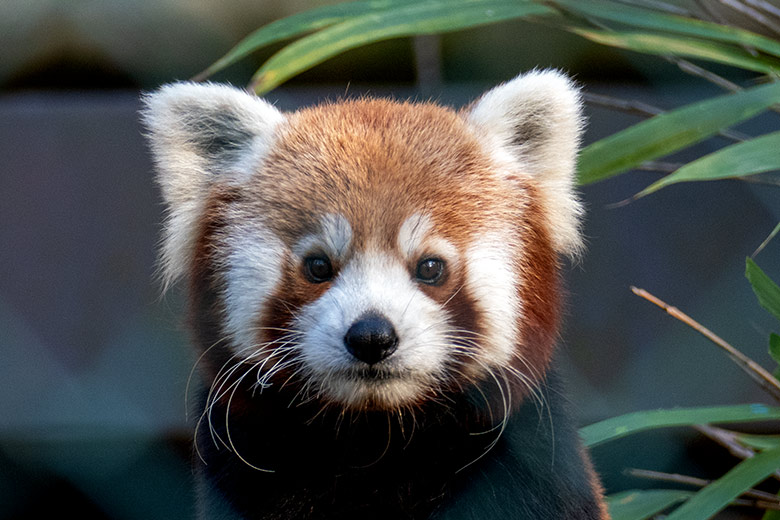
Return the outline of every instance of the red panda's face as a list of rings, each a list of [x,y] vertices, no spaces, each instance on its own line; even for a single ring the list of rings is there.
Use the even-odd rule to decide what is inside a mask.
[[[285,116],[259,100],[223,87],[186,85],[169,87],[150,101],[147,114],[169,211],[162,264],[168,281],[187,272],[196,279],[191,287],[211,287],[225,348],[262,391],[277,391],[286,385],[302,401],[312,399],[350,409],[397,409],[436,399],[486,378],[514,378],[522,391],[530,391],[548,363],[557,321],[557,254],[576,248],[578,203],[570,190],[578,127],[576,95],[566,81],[553,73],[536,73],[497,88],[462,115],[438,106],[365,100],[321,106]],[[508,108],[509,117],[495,113]]]

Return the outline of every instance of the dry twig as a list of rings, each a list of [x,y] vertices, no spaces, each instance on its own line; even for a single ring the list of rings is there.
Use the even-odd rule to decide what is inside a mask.
[[[642,478],[695,486],[701,488],[709,485],[713,481],[685,475],[668,473],[649,470],[630,468],[625,470],[625,473],[633,477]],[[757,506],[767,509],[780,510],[780,497],[771,493],[753,489],[744,490],[741,496],[748,497],[765,505]]]
[[[637,295],[660,307],[670,315],[686,324],[726,351],[730,358],[758,384],[776,400],[780,402],[780,382],[761,366],[711,331],[675,307],[669,305],[645,290],[631,286],[631,290]]]
[[[709,425],[698,425],[693,427],[701,433],[725,448],[734,456],[738,458],[745,459],[753,457],[756,453],[753,449],[740,443],[738,436],[735,432]],[[772,474],[774,478],[780,480],[780,469]]]
[[[746,16],[758,24],[768,29],[776,34],[780,34],[780,26],[759,11],[745,4],[745,3],[733,0],[720,0],[720,3]]]

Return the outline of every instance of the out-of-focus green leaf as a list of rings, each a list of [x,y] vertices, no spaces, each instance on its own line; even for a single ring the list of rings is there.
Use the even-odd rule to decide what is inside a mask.
[[[732,145],[684,165],[671,174],[664,177],[646,188],[636,195],[637,198],[647,195],[669,185],[680,182],[713,180],[727,178],[741,177],[780,169],[780,132],[774,132],[760,137]]]
[[[196,79],[203,79],[251,54],[256,51],[271,44],[293,37],[324,28],[352,17],[386,9],[395,6],[412,4],[419,0],[359,0],[320,7],[292,15],[272,22],[255,31],[241,41],[217,61],[196,77]]]
[[[569,11],[585,16],[619,23],[629,26],[657,30],[663,32],[672,32],[689,36],[746,46],[780,57],[780,42],[739,28],[714,23],[680,16],[666,14],[651,10],[610,2],[595,0],[589,0],[584,2],[580,0],[553,0],[553,5],[559,6]]]
[[[607,496],[606,499],[612,520],[643,520],[651,517],[663,511],[673,505],[688,499],[694,493],[680,490],[631,490]]]
[[[600,181],[626,171],[644,162],[668,155],[713,135],[720,130],[752,117],[772,105],[780,102],[780,81],[744,90],[737,93],[712,98],[659,115],[591,144],[582,151],[579,162],[579,181],[584,184]]]
[[[260,68],[252,79],[251,86],[258,93],[264,93],[293,76],[344,51],[370,43],[403,36],[438,33],[534,15],[544,15],[556,13],[553,9],[527,0],[510,1],[506,0],[427,0],[409,5],[404,5],[348,19],[300,39],[281,50],[273,56]]]
[[[778,59],[761,55],[756,56],[741,48],[726,44],[680,36],[659,34],[633,31],[627,32],[593,30],[581,27],[571,26],[564,26],[565,29],[597,43],[643,53],[658,55],[668,55],[701,59],[729,65],[766,74],[773,74],[780,71],[780,63]]]
[[[779,364],[780,364],[780,336],[774,333],[773,332],[770,336],[769,352],[773,359]],[[780,381],[780,366],[778,366],[773,372],[773,376]]]
[[[666,409],[635,412],[612,418],[581,428],[579,432],[586,446],[593,446],[638,432],[656,428],[714,423],[744,422],[760,420],[773,420],[780,419],[780,407],[771,407],[761,404],[742,405],[714,407],[682,408]]]
[[[778,319],[780,319],[780,289],[761,269],[751,258],[746,258],[746,275],[758,299],[761,306],[771,313]]]
[[[740,443],[748,447],[758,450],[763,450],[778,447],[780,447],[780,435],[766,435],[744,434],[738,434],[737,437]]]
[[[780,511],[774,510],[767,510],[762,518],[762,520],[780,520]]]
[[[667,520],[706,520],[727,506],[733,499],[763,480],[776,471],[780,466],[780,446],[762,452],[741,462],[723,476],[705,487],[668,515]]]

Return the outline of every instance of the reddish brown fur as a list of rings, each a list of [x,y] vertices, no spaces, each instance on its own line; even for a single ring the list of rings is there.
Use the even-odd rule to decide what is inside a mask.
[[[489,230],[511,231],[523,248],[515,254],[515,272],[522,273],[519,298],[523,302],[518,349],[526,365],[517,362],[515,368],[535,379],[544,375],[551,356],[558,323],[557,255],[553,251],[533,187],[519,179],[511,182],[497,178],[492,161],[457,112],[431,104],[400,104],[385,100],[362,100],[305,109],[292,114],[262,168],[238,195],[225,187],[212,192],[197,245],[193,269],[195,281],[215,269],[215,235],[220,233],[229,208],[235,212],[238,205],[243,218],[258,218],[290,247],[307,234],[314,233],[322,215],[329,213],[343,214],[353,227],[353,251],[374,247],[403,258],[395,240],[402,222],[417,212],[431,215],[438,235],[453,243],[462,255],[472,240]],[[294,310],[318,297],[329,288],[327,283],[313,286],[304,279],[300,267],[288,261],[277,293],[270,298],[261,327],[284,328],[290,325]],[[429,296],[442,303],[457,293],[447,305],[465,328],[481,334],[484,330],[471,295],[459,289],[463,282],[462,266],[440,286],[422,287]],[[259,340],[271,340],[280,333],[270,333]],[[517,387],[518,396],[527,390]]]

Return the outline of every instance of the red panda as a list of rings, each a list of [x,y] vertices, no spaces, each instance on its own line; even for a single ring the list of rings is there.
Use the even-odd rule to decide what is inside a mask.
[[[574,190],[574,169],[582,123],[579,91],[556,71],[533,71],[492,89],[460,112],[436,104],[367,99],[336,102],[284,114],[262,99],[226,85],[182,83],[169,85],[146,97],[144,114],[166,210],[160,266],[165,287],[183,277],[188,284],[191,326],[206,385],[199,402],[195,439],[200,518],[293,519],[476,519],[481,518],[608,519],[600,486],[569,415],[552,362],[559,323],[559,258],[579,252],[582,205]]]

